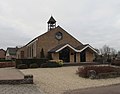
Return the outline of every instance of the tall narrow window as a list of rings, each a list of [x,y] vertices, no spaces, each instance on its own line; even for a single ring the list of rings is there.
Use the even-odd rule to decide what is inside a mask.
[[[24,56],[24,51],[21,51],[21,57],[23,60]]]
[[[76,62],[76,53],[74,53],[74,62]]]

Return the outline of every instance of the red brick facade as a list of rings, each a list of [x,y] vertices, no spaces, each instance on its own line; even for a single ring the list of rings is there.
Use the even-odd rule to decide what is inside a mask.
[[[0,49],[0,59],[5,59],[5,51],[2,49]]]

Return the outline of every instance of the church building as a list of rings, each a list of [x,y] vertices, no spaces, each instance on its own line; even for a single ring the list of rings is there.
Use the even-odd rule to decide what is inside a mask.
[[[20,48],[17,52],[17,58],[20,59],[39,59],[41,56],[41,51],[43,51],[46,58],[49,55],[51,55],[53,60],[64,60],[62,61],[72,63],[89,62],[93,62],[95,55],[97,52],[93,47],[88,44],[85,45],[83,44],[75,38],[62,28],[60,26],[56,26],[56,21],[51,15],[51,17],[47,23],[48,23],[48,31],[41,35],[37,37],[24,46]]]

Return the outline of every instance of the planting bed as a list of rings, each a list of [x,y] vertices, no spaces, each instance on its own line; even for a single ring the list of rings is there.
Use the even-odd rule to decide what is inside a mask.
[[[86,66],[78,67],[78,70],[76,72],[79,76],[87,78],[93,78],[91,79],[96,78],[110,78],[113,77],[111,78],[116,77],[120,77],[120,68],[115,66],[107,65],[90,65],[92,66],[88,65]]]

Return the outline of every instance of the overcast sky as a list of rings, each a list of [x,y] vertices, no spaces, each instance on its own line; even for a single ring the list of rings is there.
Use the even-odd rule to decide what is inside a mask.
[[[47,30],[47,22],[52,14],[55,19],[56,19],[57,23],[57,25],[59,25],[63,28],[69,33],[71,34],[80,41],[84,44],[88,43],[95,48],[100,48],[105,44],[118,50],[120,50],[120,0],[0,0],[0,48],[2,48],[6,49],[7,47],[11,47],[20,46],[24,45],[37,36],[42,34],[46,32]]]

